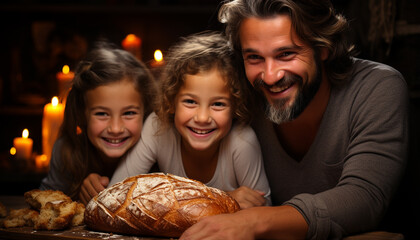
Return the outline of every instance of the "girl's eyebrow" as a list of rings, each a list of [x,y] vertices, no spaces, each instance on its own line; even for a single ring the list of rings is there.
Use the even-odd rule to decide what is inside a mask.
[[[229,101],[230,99],[230,95],[229,97],[221,96],[216,96],[214,97],[213,97],[209,100],[213,101],[222,99],[227,100]],[[198,97],[194,94],[188,93],[184,93],[179,95],[181,97],[189,96],[187,97],[196,98]]]
[[[104,106],[96,106],[89,108],[89,110],[109,110],[109,108]],[[126,106],[122,108],[123,110],[130,109],[141,109],[141,106],[139,105],[128,105],[130,106]]]
[[[123,110],[130,109],[135,109],[140,110],[141,108],[141,106],[137,105],[130,105],[125,107],[124,106]]]
[[[218,100],[225,100],[230,101],[230,97],[221,96],[217,96],[210,99],[213,101]]]
[[[184,96],[192,97],[196,97],[196,95],[191,93],[183,93],[178,95],[181,97],[186,97]]]
[[[108,108],[103,106],[94,106],[88,109],[88,110],[92,111],[93,110],[108,110]]]

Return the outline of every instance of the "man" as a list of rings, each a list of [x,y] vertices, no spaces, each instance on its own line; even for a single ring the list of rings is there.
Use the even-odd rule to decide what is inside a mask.
[[[265,167],[272,194],[273,207],[257,207],[240,211],[234,214],[213,216],[203,219],[185,232],[181,239],[311,239],[339,239],[347,235],[374,230],[385,213],[402,175],[405,164],[407,143],[408,101],[406,84],[401,74],[388,66],[352,57],[352,46],[346,40],[347,22],[342,16],[335,14],[329,0],[235,0],[222,5],[218,18],[226,24],[226,32],[234,48],[242,55],[246,76],[263,102],[255,113],[254,127],[262,147]]]

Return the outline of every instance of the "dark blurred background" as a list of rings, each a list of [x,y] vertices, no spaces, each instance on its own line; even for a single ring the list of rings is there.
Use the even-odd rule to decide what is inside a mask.
[[[33,152],[42,153],[41,126],[43,106],[58,94],[56,75],[66,63],[73,71],[77,64],[93,46],[95,41],[105,39],[119,46],[127,34],[135,34],[141,38],[141,58],[148,66],[153,60],[153,52],[157,49],[161,49],[164,55],[166,50],[181,37],[204,30],[222,30],[217,20],[217,11],[221,1],[217,0],[80,0],[57,1],[49,0],[3,0],[0,4],[0,134],[0,184],[0,195],[19,194],[36,187],[46,172],[21,171],[14,163],[9,151],[13,144],[13,138],[20,136],[24,128],[28,128],[34,143]],[[352,27],[352,37],[360,53],[359,57],[385,63],[394,67],[404,75],[410,91],[410,138],[409,161],[406,174],[393,206],[389,214],[396,222],[385,222],[387,229],[404,232],[408,239],[414,235],[414,226],[420,226],[419,220],[410,217],[419,216],[420,174],[419,160],[420,77],[420,0],[332,0],[335,7],[349,19]]]

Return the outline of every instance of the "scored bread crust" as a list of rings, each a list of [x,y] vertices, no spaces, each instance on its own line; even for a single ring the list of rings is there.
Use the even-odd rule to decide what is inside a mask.
[[[166,237],[179,237],[185,230],[203,217],[225,213],[232,213],[239,210],[239,206],[236,201],[224,192],[215,188],[209,187],[198,181],[170,174],[156,173],[150,174],[143,174],[131,177],[104,190],[91,200],[86,207],[84,221],[87,226],[94,230],[117,233],[139,235],[159,236]]]

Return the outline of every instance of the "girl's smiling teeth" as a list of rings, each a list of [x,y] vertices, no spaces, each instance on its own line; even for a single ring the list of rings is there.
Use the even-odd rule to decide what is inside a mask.
[[[127,137],[125,138],[114,139],[106,138],[102,138],[107,142],[108,142],[112,144],[118,144],[126,140],[127,139],[129,138]]]
[[[216,129],[210,129],[206,130],[200,129],[189,127],[190,130],[197,134],[207,134],[215,130]]]

